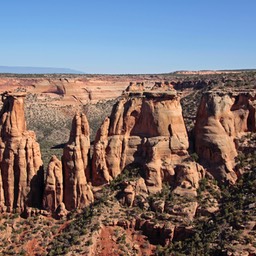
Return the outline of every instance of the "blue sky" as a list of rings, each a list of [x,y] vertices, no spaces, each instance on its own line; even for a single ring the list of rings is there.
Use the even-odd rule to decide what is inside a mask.
[[[179,70],[224,69],[256,68],[256,0],[250,0],[111,0],[40,0],[9,0],[0,2],[0,65],[14,66],[57,67],[76,69],[88,73],[158,73]]]

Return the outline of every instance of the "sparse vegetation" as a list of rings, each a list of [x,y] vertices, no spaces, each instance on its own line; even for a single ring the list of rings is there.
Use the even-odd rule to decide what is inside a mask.
[[[109,246],[119,255],[164,255],[229,255],[251,251],[251,255],[255,254],[256,242],[255,224],[256,218],[256,153],[255,149],[256,141],[255,131],[246,133],[236,142],[239,153],[236,159],[237,163],[236,170],[240,177],[235,185],[219,184],[211,177],[207,175],[201,180],[194,196],[186,197],[173,193],[174,188],[168,183],[164,183],[162,191],[146,196],[136,194],[133,205],[129,206],[120,203],[119,197],[126,184],[135,182],[144,175],[140,166],[129,166],[109,184],[100,187],[95,196],[96,200],[93,205],[82,210],[69,212],[68,217],[60,220],[38,215],[23,219],[17,214],[0,214],[0,255],[67,255],[87,255],[93,247],[99,248],[106,253]],[[68,139],[73,115],[78,109],[86,112],[91,128],[91,140],[93,140],[96,132],[102,121],[110,112],[115,100],[101,101],[94,105],[86,105],[77,107],[51,105],[51,110],[33,94],[29,94],[26,112],[29,129],[36,131],[45,165],[47,164],[51,155],[55,154],[60,158],[62,154],[62,148]],[[191,75],[177,74],[151,75],[149,79],[172,81],[175,88],[183,93],[181,101],[183,109],[183,113],[189,134],[192,135],[197,108],[201,95],[209,90],[241,90],[245,89],[256,90],[256,71],[230,74]],[[196,216],[193,220],[188,217],[189,213],[183,210],[191,204],[196,204]],[[194,150],[191,138],[190,156],[192,160],[197,162],[199,158]],[[175,240],[171,239],[175,231]],[[110,239],[106,242],[104,235]],[[29,74],[25,77],[35,77]]]

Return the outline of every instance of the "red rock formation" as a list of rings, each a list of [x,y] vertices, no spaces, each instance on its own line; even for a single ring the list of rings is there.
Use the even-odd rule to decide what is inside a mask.
[[[56,215],[55,216],[59,219],[61,219],[65,217],[68,213],[65,207],[65,205],[62,201],[57,208],[55,212]]]
[[[159,91],[167,91],[172,90],[174,89],[172,83],[171,83],[167,81],[163,82],[155,82],[154,87],[153,85],[152,90]]]
[[[234,170],[235,162],[235,158],[237,154],[236,147],[234,140],[243,133],[249,131],[255,131],[256,124],[255,120],[256,98],[254,93],[246,92],[233,92],[228,93],[216,91],[214,92],[209,92],[203,96],[198,110],[195,128],[195,143],[196,151],[200,158],[204,163],[215,178],[222,181],[227,180],[233,183],[237,180],[237,176]]]
[[[24,91],[36,95],[38,101],[44,104],[51,104],[53,103],[61,106],[66,105],[73,105],[75,106],[89,103],[95,103],[102,100],[110,100],[120,96],[127,86],[131,79],[136,79],[139,81],[143,80],[143,77],[121,76],[116,76],[92,75],[88,76],[64,75],[53,75],[38,77],[38,76],[22,78],[14,77],[0,77],[0,94],[7,90],[18,91]],[[150,84],[149,80],[146,84]]]
[[[57,208],[63,201],[63,182],[62,165],[61,161],[55,156],[52,156],[52,157],[48,166],[46,174],[46,178],[43,201],[43,208],[49,211],[54,212]]]
[[[5,201],[3,187],[2,176],[0,172],[0,212],[4,212],[6,210]]]
[[[143,234],[147,236],[151,242],[156,244],[167,245],[173,240],[175,233],[175,227],[173,224],[169,223],[157,223],[157,225],[154,221],[150,220],[146,220],[136,219],[135,230],[142,230]]]
[[[164,92],[163,93],[150,91],[148,92],[143,92],[141,96],[131,93],[127,97],[123,97],[115,106],[110,117],[105,120],[98,132],[95,141],[93,159],[92,164],[93,184],[98,185],[110,182],[114,178],[121,173],[124,168],[131,164],[139,164],[143,167],[145,174],[145,181],[149,191],[154,193],[161,189],[163,180],[168,181],[175,175],[174,166],[182,162],[188,155],[187,151],[188,145],[188,138],[182,115],[179,99],[175,91]]]
[[[133,83],[135,82],[130,82],[129,86],[127,87],[125,91],[128,92],[136,92],[140,91],[143,92],[144,90],[144,84],[143,82],[139,82]]]
[[[26,127],[24,111],[24,94],[3,94],[2,98],[3,102],[3,108],[0,114],[0,129],[1,133],[0,150],[0,160],[1,174],[0,180],[2,180],[2,189],[0,181],[0,205],[3,204],[7,207],[7,211],[11,211],[15,209],[18,211],[23,211],[26,206],[39,206],[41,202],[41,188],[42,180],[40,180],[42,173],[42,163],[39,145],[36,141],[36,137],[34,132],[26,130]],[[2,196],[2,190],[4,193],[4,200]]]
[[[128,207],[135,206],[137,202],[135,202],[135,199],[138,195],[140,198],[140,203],[142,204],[146,202],[146,200],[145,200],[148,196],[148,191],[147,187],[143,178],[140,178],[134,181],[128,181],[130,182],[124,181],[122,184],[123,189],[122,190],[118,196],[119,197],[119,201],[124,205],[127,205]]]
[[[93,196],[89,183],[88,185],[89,173],[89,161],[88,163],[89,155],[90,144],[89,133],[89,125],[86,116],[83,114],[80,115],[78,114],[73,118],[72,128],[69,141],[64,149],[62,158],[64,174],[64,202],[67,210],[71,210],[77,208],[82,208],[88,205],[94,201]]]

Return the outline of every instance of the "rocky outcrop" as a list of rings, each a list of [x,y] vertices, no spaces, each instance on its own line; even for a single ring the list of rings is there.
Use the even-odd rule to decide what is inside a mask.
[[[143,92],[144,90],[144,84],[143,82],[139,82],[133,83],[135,82],[130,82],[129,86],[127,87],[125,91],[128,92],[136,92],[140,91]]]
[[[10,93],[6,93],[2,95],[3,107],[0,114],[0,130],[1,134],[0,145],[0,167],[1,171],[0,176],[0,205],[2,209],[7,208],[8,213],[14,209],[22,212],[28,206],[40,206],[41,202],[41,196],[43,180],[43,176],[41,155],[39,145],[36,141],[35,133],[26,129],[26,125],[24,111],[24,99],[25,95],[21,93],[12,94]]]
[[[143,174],[147,188],[151,194],[161,190],[163,181],[172,183],[176,174],[174,169],[176,165],[180,164],[189,157],[187,150],[188,148],[188,138],[182,115],[179,97],[176,91],[172,90],[167,92],[151,91],[144,91],[140,95],[132,92],[122,98],[114,107],[111,116],[104,121],[98,132],[95,140],[92,164],[92,176],[94,185],[98,185],[110,182],[114,178],[118,176],[126,166],[133,164],[139,164],[142,168],[144,172]],[[128,190],[132,191],[131,186]]]
[[[175,187],[179,187],[185,189],[190,189],[195,191],[195,193],[199,186],[199,182],[204,176],[205,175],[203,167],[197,163],[192,161],[186,161],[181,164],[178,164],[175,168],[175,174],[176,172],[175,181]]]
[[[55,212],[55,216],[59,219],[61,219],[65,217],[68,213],[68,211],[67,211],[64,203],[62,201],[57,208]]]
[[[146,202],[146,198],[148,197],[148,191],[147,187],[143,178],[138,178],[137,180],[131,181],[124,181],[121,185],[122,189],[119,194],[118,197],[120,202],[124,205],[129,206],[127,207],[135,206],[139,206],[141,207],[148,206]]]
[[[67,209],[70,210],[78,208],[82,208],[88,205],[93,202],[93,195],[89,184],[88,183],[90,177],[89,170],[89,152],[90,148],[89,129],[89,125],[86,116],[83,114],[76,114],[73,120],[71,133],[69,141],[65,147],[63,153],[62,161],[63,163],[64,185],[64,203]]]
[[[175,226],[170,223],[157,223],[157,225],[154,221],[150,220],[146,220],[136,219],[135,230],[140,230],[144,233],[143,234],[147,236],[151,243],[156,244],[160,244],[163,246],[170,244],[170,243],[173,239],[175,234]]]
[[[44,193],[43,200],[43,208],[49,211],[54,212],[57,208],[63,201],[63,181],[62,164],[60,160],[55,156],[52,156],[46,172],[46,177]]]
[[[166,91],[173,90],[173,85],[172,83],[168,81],[163,81],[165,82],[155,82],[154,87],[153,85],[152,90],[161,91]]]
[[[250,91],[244,92],[228,92],[212,91],[203,95],[198,111],[196,120],[195,131],[195,149],[201,160],[215,178],[221,181],[228,181],[232,183],[236,182],[237,176],[234,170],[235,162],[235,158],[237,154],[236,146],[234,141],[245,132],[250,131],[255,131],[256,124],[255,119],[256,100],[255,93]]]

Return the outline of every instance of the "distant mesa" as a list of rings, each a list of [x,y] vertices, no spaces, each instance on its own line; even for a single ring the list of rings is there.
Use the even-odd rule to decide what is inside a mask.
[[[171,73],[178,75],[203,75],[220,74],[227,74],[234,73],[232,74],[238,73],[251,71],[255,71],[255,69],[233,69],[229,70],[180,70],[172,72]]]
[[[67,68],[62,68],[44,67],[30,67],[12,66],[0,66],[0,73],[4,73],[21,74],[84,74],[84,72]]]

